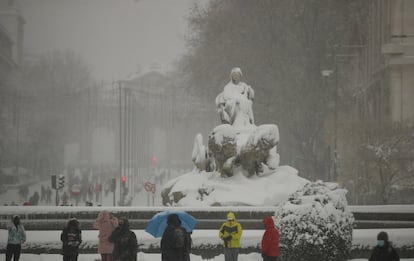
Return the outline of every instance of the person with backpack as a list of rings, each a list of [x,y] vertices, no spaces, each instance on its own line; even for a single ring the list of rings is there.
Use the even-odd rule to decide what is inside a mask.
[[[386,232],[382,231],[377,235],[377,244],[374,248],[369,259],[369,261],[398,261],[400,260],[399,256],[396,251],[392,245],[390,241],[388,241],[388,235]]]
[[[224,222],[220,228],[219,233],[219,238],[223,240],[224,246],[224,253],[225,261],[238,261],[238,255],[240,248],[240,241],[242,234],[242,227],[240,223],[236,221],[235,215],[232,211],[227,214],[227,221]]]
[[[10,261],[13,256],[14,260],[14,261],[18,261],[20,257],[21,251],[21,244],[25,242],[26,240],[26,235],[24,227],[20,223],[20,218],[18,215],[14,215],[12,219],[12,223],[7,226],[8,234],[8,239],[6,249],[6,261]]]
[[[111,213],[105,210],[99,212],[97,219],[93,226],[94,228],[99,229],[99,233],[98,238],[99,238],[98,245],[98,252],[101,256],[101,261],[113,261],[113,257],[112,255],[114,247],[114,244],[108,240],[109,237],[116,227],[118,227],[118,219]]]
[[[263,223],[265,227],[265,231],[262,237],[261,246],[261,253],[263,260],[264,261],[277,261],[279,254],[279,232],[276,228],[272,217],[268,216],[267,216],[263,218]]]
[[[77,261],[79,253],[79,245],[81,244],[82,240],[80,225],[79,221],[75,218],[71,218],[67,223],[67,225],[63,230],[61,234],[61,240],[63,244],[62,248],[63,260],[64,261]]]
[[[191,241],[191,237],[189,233],[181,225],[181,221],[177,214],[170,214],[167,219],[167,226],[163,234],[161,241],[161,257],[162,261],[190,261]]]
[[[114,248],[112,254],[114,261],[136,261],[137,257],[138,247],[137,238],[134,232],[130,230],[129,223],[128,219],[124,218],[120,218],[118,221],[118,226],[111,234],[108,239],[110,242],[114,243]]]

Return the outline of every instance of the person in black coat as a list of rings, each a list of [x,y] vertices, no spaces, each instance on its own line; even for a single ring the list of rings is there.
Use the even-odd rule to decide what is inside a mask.
[[[82,240],[81,233],[80,224],[76,218],[71,218],[68,222],[66,227],[63,230],[61,234],[61,240],[63,244],[62,251],[63,257],[63,261],[77,261],[79,253],[79,245],[81,244]]]
[[[170,214],[167,219],[167,226],[163,234],[161,241],[161,257],[162,261],[190,261],[191,242],[191,238],[190,234],[181,226],[181,221],[177,214]]]
[[[382,231],[377,236],[377,245],[375,246],[369,259],[369,261],[398,261],[400,260],[399,256],[396,251],[393,247],[390,241],[388,241],[388,235],[386,232]]]
[[[120,218],[118,222],[118,226],[112,233],[109,237],[108,240],[114,244],[114,249],[112,254],[115,261],[136,261],[137,259],[138,245],[136,236],[134,232],[130,230],[129,225],[129,221],[125,218]]]

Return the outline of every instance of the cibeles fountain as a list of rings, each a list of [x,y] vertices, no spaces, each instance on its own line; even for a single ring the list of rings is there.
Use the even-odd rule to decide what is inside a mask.
[[[195,166],[194,170],[169,181],[162,189],[163,205],[188,206],[227,206],[231,205],[262,206],[275,205],[288,199],[289,195],[301,188],[309,181],[298,176],[298,171],[292,167],[279,165],[280,159],[277,149],[279,138],[278,126],[274,124],[255,125],[252,107],[254,98],[254,89],[241,80],[242,76],[242,70],[236,67],[231,70],[230,80],[224,87],[223,91],[215,99],[219,116],[222,124],[214,128],[209,135],[207,148],[203,143],[203,138],[201,134],[196,135],[193,148],[192,159]]]

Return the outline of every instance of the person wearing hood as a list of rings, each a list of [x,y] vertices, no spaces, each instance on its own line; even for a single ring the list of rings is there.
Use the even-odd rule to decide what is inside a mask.
[[[265,231],[262,238],[261,245],[261,254],[263,258],[263,261],[276,261],[279,255],[279,232],[276,228],[272,217],[268,216],[263,218],[263,223],[265,227]]]
[[[162,261],[190,261],[191,241],[191,237],[189,233],[181,225],[181,221],[177,214],[170,214],[167,218],[167,226],[163,234],[160,245],[161,245],[161,257]]]
[[[238,255],[240,247],[240,241],[242,234],[242,227],[240,223],[236,221],[235,215],[232,211],[227,214],[227,220],[221,226],[219,232],[219,238],[223,240],[224,246],[224,251],[225,261],[238,261]]]
[[[111,234],[108,239],[110,242],[114,243],[114,248],[112,254],[114,261],[136,261],[137,259],[138,245],[136,236],[134,232],[130,230],[129,223],[128,219],[124,218],[120,218],[118,221],[118,226]]]
[[[6,250],[6,261],[10,261],[13,256],[13,261],[18,261],[20,257],[21,251],[21,246],[26,240],[26,235],[24,227],[20,223],[20,218],[18,215],[14,215],[12,219],[12,223],[7,226],[8,232],[8,238]]]
[[[114,247],[114,244],[108,240],[109,237],[118,225],[118,219],[111,213],[105,210],[99,212],[98,216],[95,223],[94,223],[93,227],[99,230],[98,252],[101,256],[101,261],[113,261],[113,257],[112,255]]]
[[[398,261],[400,260],[399,256],[396,251],[392,245],[390,241],[388,241],[388,235],[386,232],[382,231],[377,235],[377,244],[374,248],[369,259],[369,261]]]
[[[61,240],[63,244],[62,248],[63,260],[64,261],[77,261],[79,253],[79,245],[81,244],[82,240],[80,225],[79,221],[75,218],[71,218],[67,223],[66,227],[63,230],[61,234]]]

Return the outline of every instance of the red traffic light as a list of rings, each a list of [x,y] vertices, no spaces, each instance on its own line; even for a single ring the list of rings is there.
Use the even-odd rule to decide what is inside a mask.
[[[127,177],[126,176],[122,176],[121,179],[122,182],[126,182],[127,181]]]
[[[158,163],[158,158],[155,156],[153,156],[151,160],[152,160],[152,162],[154,165]]]

